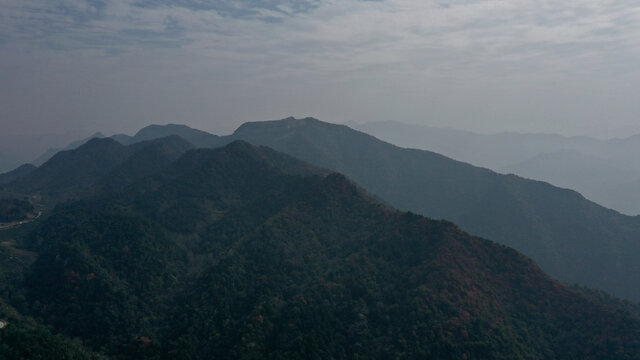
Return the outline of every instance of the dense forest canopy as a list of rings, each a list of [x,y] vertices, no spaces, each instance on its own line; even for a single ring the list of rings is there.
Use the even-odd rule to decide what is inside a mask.
[[[29,201],[20,199],[12,198],[0,198],[0,223],[5,222],[14,222],[24,220],[30,215],[34,212],[34,207]]]
[[[3,314],[10,324],[0,331],[0,346],[16,354],[50,352],[60,358],[93,358],[96,354],[116,358],[171,358],[194,359],[225,358],[334,358],[537,359],[560,358],[603,359],[639,359],[640,349],[640,320],[631,311],[612,302],[608,304],[549,278],[529,259],[510,248],[466,234],[450,222],[433,220],[383,206],[341,174],[331,173],[269,149],[235,141],[224,148],[192,150],[143,177],[135,175],[138,167],[119,167],[117,171],[132,171],[127,181],[93,191],[82,198],[58,205],[46,219],[14,237],[18,241],[3,247]],[[11,266],[10,256],[25,260],[20,266]]]

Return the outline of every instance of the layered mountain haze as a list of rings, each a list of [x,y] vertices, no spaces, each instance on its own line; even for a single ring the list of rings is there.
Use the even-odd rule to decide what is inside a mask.
[[[640,214],[640,188],[629,185],[640,180],[640,164],[637,160],[637,155],[640,151],[640,136],[631,136],[626,138],[605,140],[583,137],[569,137],[547,134],[525,134],[515,133],[481,134],[451,129],[406,124],[390,121],[351,125],[356,128],[397,145],[434,151],[461,161],[490,168],[500,173],[512,173],[532,179],[546,181],[556,186],[568,188],[578,191],[587,198],[600,204],[626,214],[633,215]]]
[[[191,128],[185,125],[171,124],[166,125],[151,125],[142,129],[133,136],[131,136],[120,134],[112,136],[112,138],[125,145],[127,145],[139,142],[161,138],[173,135],[179,136],[197,147],[213,147],[219,145],[220,141],[220,137],[203,131]]]
[[[140,142],[127,146],[123,145],[110,138],[93,138],[76,149],[59,152],[43,165],[34,169],[28,167],[22,176],[17,176],[12,172],[0,176],[14,179],[0,187],[0,191],[42,197],[45,202],[52,204],[82,195],[88,191],[95,191],[96,187],[105,186],[112,187],[125,184],[132,180],[147,176],[167,165],[194,146],[178,136],[173,136]]]
[[[84,132],[78,131],[70,131],[62,133],[56,133],[40,135],[10,135],[2,131],[0,134],[0,173],[11,171],[24,164],[29,163],[39,166],[60,150],[65,150],[77,147],[90,138]],[[93,136],[103,136],[98,133]],[[77,140],[84,138],[86,140]]]
[[[561,150],[551,153],[542,153],[528,160],[503,168],[501,172],[518,174],[523,177],[545,181],[559,187],[570,188],[579,192],[599,204],[627,214],[640,214],[640,203],[632,201],[640,198],[640,187],[633,186],[633,179],[640,179],[640,172],[603,159],[573,150]],[[615,194],[623,193],[628,197],[629,202]]]
[[[16,141],[5,141],[4,137],[0,139],[10,147],[7,149],[0,148],[0,173],[13,172],[22,164],[29,163],[35,166],[40,166],[46,162],[59,152],[76,149],[93,139],[100,139],[106,137],[101,132],[97,132],[92,135],[80,140],[64,140],[69,139],[69,135],[65,136],[61,135],[57,136],[45,136],[34,139],[26,138],[20,147],[16,146]],[[127,145],[137,142],[160,138],[172,135],[177,135],[182,137],[195,146],[200,147],[211,147],[217,144],[218,136],[202,131],[192,129],[183,125],[178,125],[171,124],[167,125],[152,125],[144,128],[133,136],[117,134],[110,137],[122,144]],[[61,146],[52,146],[43,151],[43,147],[61,143],[61,141],[67,141],[68,144]],[[0,183],[7,182],[0,176]]]
[[[619,184],[611,188],[605,188],[607,199],[622,208],[631,209],[636,209],[640,203],[640,179],[636,179]]]
[[[106,137],[102,133],[97,132],[92,135],[84,139],[74,141],[62,148],[51,148],[42,154],[32,161],[33,164],[37,166],[44,164],[46,162],[59,152],[69,150],[73,150],[94,139],[100,139]]]
[[[431,217],[451,220],[467,231],[512,246],[530,256],[548,272],[564,281],[582,284],[606,290],[616,295],[638,300],[640,296],[638,255],[640,226],[638,219],[617,214],[586,200],[575,192],[556,188],[547,184],[499,174],[456,161],[431,152],[399,148],[344,126],[329,124],[313,119],[288,119],[278,121],[249,123],[242,126],[232,135],[220,138],[183,126],[154,126],[142,130],[127,142],[135,145],[135,138],[144,139],[163,136],[177,130],[187,137],[207,139],[217,145],[240,139],[259,145],[266,145],[300,158],[320,167],[342,172],[353,179],[378,198],[400,209],[409,210]],[[114,176],[112,183],[116,184],[121,176]],[[134,150],[120,150],[130,155]],[[34,173],[33,178],[46,178]]]
[[[16,192],[27,194],[34,193],[38,195],[49,197],[62,197],[71,196],[89,187],[98,179],[105,175],[129,156],[132,151],[114,140],[107,138],[95,138],[76,149],[58,152],[49,160],[35,170],[13,182],[5,187]]]
[[[640,176],[637,172],[617,165],[609,161],[585,154],[578,151],[565,149],[549,153],[542,153],[524,161],[503,168],[503,172],[513,173],[530,178],[538,178],[552,183],[557,186],[570,188],[585,193],[594,194],[611,186],[618,186]]]
[[[0,151],[0,168],[2,172],[8,171],[15,168],[15,167],[20,165],[23,162],[20,160],[12,159],[11,155],[4,154]]]
[[[0,4],[0,360],[29,359],[195,360],[226,359],[640,360],[640,67],[640,1],[370,0],[181,0],[177,1],[7,0]]]
[[[11,249],[19,259],[35,256],[2,285],[2,318],[13,314],[8,326],[32,318],[61,335],[45,334],[49,342],[76,338],[75,348],[68,347],[75,358],[92,358],[91,350],[113,358],[173,358],[196,359],[225,358],[339,358],[538,359],[561,358],[600,359],[640,359],[640,319],[617,305],[613,307],[549,278],[531,260],[510,248],[466,234],[451,222],[431,220],[415,214],[396,211],[375,201],[342,175],[329,172],[279,152],[228,138],[229,144],[221,148],[189,150],[158,167],[142,165],[170,149],[186,150],[182,141],[175,137],[156,141],[163,146],[143,146],[97,181],[96,185],[117,177],[127,179],[123,186],[105,187],[58,206],[31,233],[17,237]],[[234,136],[266,133],[297,145],[295,132],[311,128],[319,145],[323,134],[345,133],[345,129],[313,120],[289,120],[274,123],[248,124]],[[0,328],[0,348],[10,348],[16,354],[32,345],[11,338]],[[131,149],[97,141],[103,149]],[[341,163],[350,164],[350,157],[345,150]],[[83,146],[75,152],[89,151]]]
[[[11,171],[4,173],[0,174],[0,185],[10,183],[22,177],[27,175],[37,169],[36,165],[28,164],[23,164]]]
[[[467,231],[513,247],[531,257],[547,272],[563,281],[579,283],[606,290],[616,295],[636,300],[640,299],[640,261],[640,218],[625,216],[587,200],[574,191],[557,188],[546,183],[528,180],[512,175],[501,175],[489,170],[462,163],[432,152],[400,148],[344,126],[326,123],[313,119],[289,119],[279,121],[247,123],[239,128],[230,138],[245,140],[255,144],[266,145],[319,166],[344,173],[373,194],[397,208],[416,212],[429,217],[453,221]]]
[[[177,135],[171,135],[166,137],[153,139],[136,143],[128,146],[132,153],[128,158],[120,163],[105,176],[101,178],[97,185],[114,189],[125,185],[136,180],[144,178],[153,174],[167,167],[174,161],[189,150],[193,149],[194,145]]]
[[[183,126],[151,126],[128,139],[129,147],[108,139],[93,140],[73,153],[63,152],[24,179],[3,187],[24,194],[30,191],[57,201],[98,186],[116,189],[161,169],[192,146],[175,137],[155,140],[164,143],[165,150],[151,147],[135,156],[131,156],[150,142],[135,143],[135,139],[146,139],[169,134],[176,129],[185,137],[204,139],[215,146],[239,139],[258,145],[267,145],[320,167],[344,173],[377,198],[399,209],[412,211],[429,217],[453,221],[467,231],[513,247],[531,257],[547,272],[563,281],[595,287],[629,299],[640,300],[640,266],[637,260],[640,252],[640,222],[638,218],[621,215],[587,200],[575,192],[554,187],[548,184],[500,174],[453,160],[431,152],[400,148],[344,126],[325,123],[311,118],[301,119],[290,118],[277,121],[246,123],[232,135],[220,137]],[[90,154],[93,147],[101,144],[113,149],[98,168],[90,161],[84,164],[73,159],[100,159]],[[69,177],[58,178],[57,171]],[[166,157],[169,148],[174,155]],[[57,157],[70,159],[61,162]],[[66,179],[58,184],[55,179]]]

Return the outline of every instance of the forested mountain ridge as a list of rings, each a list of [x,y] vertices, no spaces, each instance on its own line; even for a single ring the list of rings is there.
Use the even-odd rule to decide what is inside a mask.
[[[45,197],[62,198],[73,195],[87,188],[131,155],[132,150],[109,138],[94,138],[78,148],[59,152],[41,166],[15,181],[3,186],[11,191],[27,194],[38,194]]]
[[[155,174],[133,180],[117,190],[59,206],[19,245],[39,254],[7,296],[22,314],[33,316],[66,336],[80,338],[85,345],[115,358],[336,358],[535,359],[562,358],[599,359],[639,359],[640,320],[628,312],[615,310],[549,278],[530,260],[508,247],[468,235],[451,223],[393,210],[374,201],[343,176],[330,173],[269,149],[235,141],[224,148],[191,150]]]
[[[60,359],[71,360],[94,359],[106,359],[106,357],[94,352],[90,351],[80,344],[77,340],[73,340],[57,334],[53,334],[47,327],[37,323],[32,319],[22,316],[9,306],[0,298],[0,319],[3,323],[0,327],[0,360],[29,359]]]
[[[74,141],[68,144],[62,148],[49,148],[46,152],[42,154],[32,161],[33,165],[39,166],[43,164],[49,160],[55,155],[60,152],[65,151],[74,150],[85,144],[93,139],[101,139],[105,137],[102,133],[97,132],[86,138]]]
[[[142,177],[150,175],[166,166],[181,155],[194,146],[177,135],[140,142],[126,146],[110,138],[94,138],[76,149],[63,151],[56,154],[48,161],[39,167],[33,169],[5,184],[0,184],[0,191],[9,194],[19,194],[39,197],[51,205],[61,201],[81,196],[88,192],[95,192],[106,186],[113,188]]]
[[[185,125],[173,124],[166,125],[150,125],[137,132],[134,136],[130,136],[121,134],[115,135],[111,138],[125,145],[128,145],[139,142],[162,138],[173,135],[176,135],[181,137],[197,147],[212,147],[217,146],[220,140],[219,136],[203,131],[191,128]]]
[[[625,216],[589,201],[574,191],[558,188],[546,183],[524,179],[513,175],[501,175],[490,170],[463,163],[429,151],[400,148],[344,126],[325,123],[312,118],[300,119],[289,118],[276,121],[246,123],[227,139],[241,139],[257,145],[265,145],[325,168],[343,173],[367,190],[397,208],[416,212],[429,217],[447,219],[461,226],[465,231],[488,238],[513,247],[531,257],[547,272],[561,280],[603,289],[616,295],[636,300],[640,300],[640,217]]]
[[[640,218],[625,216],[589,201],[576,192],[511,175],[501,175],[489,170],[453,160],[438,154],[421,150],[400,148],[344,126],[325,123],[312,118],[300,119],[289,118],[283,120],[247,123],[241,126],[233,135],[222,137],[204,136],[201,131],[180,126],[181,134],[190,137],[204,137],[215,141],[216,146],[238,139],[258,145],[266,145],[320,167],[343,173],[381,200],[399,209],[412,211],[429,217],[447,219],[461,226],[464,230],[513,247],[531,257],[547,272],[563,281],[595,287],[629,299],[640,300],[640,230]],[[152,131],[143,129],[139,133],[165,135],[176,126],[153,126]]]
[[[4,173],[0,174],[0,185],[9,183],[14,181],[28,174],[37,168],[37,167],[31,164],[24,164],[11,171]]]
[[[567,137],[554,134],[526,133],[513,133],[482,134],[459,130],[426,126],[405,124],[393,121],[383,121],[360,124],[351,124],[354,128],[399,146],[422,149],[436,152],[461,161],[489,168],[501,173],[513,173],[523,177],[549,182],[554,185],[578,191],[588,199],[625,214],[632,215],[640,214],[640,189],[637,185],[640,180],[640,164],[637,160],[637,155],[640,151],[640,135],[605,140],[581,136]]]
[[[34,210],[33,205],[29,202],[23,199],[9,198],[0,198],[0,223],[7,223],[19,221],[24,220],[29,216],[33,216]]]

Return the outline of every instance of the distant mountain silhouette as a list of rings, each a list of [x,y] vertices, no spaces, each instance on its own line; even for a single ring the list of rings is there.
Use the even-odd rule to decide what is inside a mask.
[[[49,149],[56,148],[60,148],[73,141],[83,136],[81,131],[73,130],[63,133],[34,135],[24,134],[24,135],[0,133],[0,173],[11,171],[23,164],[28,163],[34,163],[35,159],[44,153]]]
[[[217,143],[222,144],[237,140],[244,140],[256,145],[265,145],[308,162],[318,167],[344,173],[374,196],[399,209],[412,211],[432,218],[452,220],[466,231],[513,247],[531,257],[547,272],[563,281],[595,287],[629,299],[640,300],[640,261],[640,218],[625,216],[597,205],[571,190],[561,189],[542,182],[528,180],[512,175],[501,175],[489,170],[462,163],[432,152],[397,147],[343,125],[334,125],[310,118],[300,119],[290,118],[276,121],[245,123],[232,135],[220,138]],[[87,175],[65,175],[83,167],[74,165],[62,166],[60,184],[33,173],[18,183],[26,190],[38,188],[28,184],[41,178],[43,185],[54,184],[53,188],[67,188],[90,177],[84,184],[93,184],[121,165],[134,151],[123,146],[122,155],[117,156],[107,165],[97,165],[99,171],[88,167]],[[127,172],[143,167],[134,164]],[[148,171],[141,171],[144,176],[156,170],[152,168]],[[110,146],[117,148],[122,145],[112,142]],[[131,175],[131,181],[143,176]],[[112,178],[127,179],[123,174]],[[71,158],[68,164],[77,163]]]
[[[395,121],[383,121],[358,124],[348,124],[355,129],[366,133],[399,146],[433,151],[457,160],[492,169],[496,171],[515,164],[525,161],[542,153],[548,153],[567,149],[596,148],[603,141],[587,137],[566,137],[555,134],[538,134],[507,132],[492,134],[483,134],[448,128],[407,124]]]
[[[461,161],[487,167],[499,172],[512,173],[532,179],[547,181],[554,185],[577,190],[587,198],[607,207],[631,215],[640,214],[640,202],[626,199],[640,199],[640,188],[627,186],[625,194],[620,191],[621,178],[626,183],[636,180],[640,181],[640,164],[637,160],[637,156],[640,152],[640,134],[620,139],[601,140],[585,137],[567,137],[551,134],[525,134],[515,133],[481,134],[451,129],[406,124],[391,121],[360,124],[352,124],[355,128],[397,145],[434,151]]]
[[[0,185],[9,183],[14,181],[32,172],[36,169],[36,166],[29,164],[24,164],[11,171],[1,174],[0,175]]]
[[[297,359],[302,358],[386,359],[390,358],[493,359],[639,359],[640,319],[588,297],[549,278],[532,261],[512,249],[464,233],[456,225],[390,209],[367,196],[342,175],[328,172],[267,148],[257,148],[239,140],[219,149],[193,149],[152,175],[135,180],[115,191],[58,206],[20,245],[39,255],[25,272],[24,280],[9,288],[25,317],[32,317],[67,338],[76,338],[89,348],[117,358],[177,358],[194,359],[233,358]],[[350,135],[351,130],[308,119],[245,125],[236,135],[276,134],[290,145],[298,144],[296,132],[310,128],[318,144],[326,144],[322,136],[329,135],[338,145],[344,140],[359,141],[344,149],[342,164],[349,164],[354,155],[367,162],[361,153],[347,154],[370,140],[362,134]],[[87,145],[111,154],[121,149],[106,141]],[[446,165],[449,159],[429,154]],[[331,147],[324,146],[325,154],[333,156]],[[281,126],[292,132],[283,135]],[[0,347],[5,341],[0,330]]]
[[[185,125],[167,124],[169,125],[151,125],[142,129],[132,137],[125,135],[116,135],[112,137],[126,146],[133,143],[161,138],[173,135],[178,135],[192,144],[197,147],[213,147],[218,145],[220,140],[218,136],[199,130],[191,128]]]
[[[612,194],[624,184],[629,183],[630,179],[640,178],[637,173],[618,166],[608,161],[573,150],[562,150],[551,153],[544,153],[523,162],[504,168],[502,172],[515,174],[532,179],[546,181],[556,186],[570,188],[579,192],[588,198],[604,206],[617,210],[626,214],[640,214],[640,203],[633,203],[617,198]],[[626,189],[625,195],[634,198],[640,198],[640,187]]]
[[[88,191],[96,193],[103,187],[115,188],[151,174],[165,167],[185,152],[194,147],[190,143],[176,135],[163,138],[140,142],[127,146],[121,144],[110,138],[95,138],[74,150],[61,151],[44,164],[14,181],[4,185],[4,190],[20,194],[35,194],[43,197],[46,202],[57,202],[76,197]]]
[[[343,173],[383,200],[400,209],[413,211],[433,218],[450,220],[460,225],[465,231],[491,239],[518,249],[538,262],[544,270],[564,281],[579,283],[609,291],[617,295],[636,300],[640,300],[640,261],[640,218],[624,216],[587,200],[574,191],[557,188],[546,183],[528,180],[512,175],[501,175],[489,170],[462,163],[432,152],[397,147],[343,125],[335,125],[308,118],[298,119],[289,118],[277,121],[246,123],[227,139],[241,139],[257,145],[265,145],[325,168]]]
[[[43,164],[53,157],[56,154],[61,151],[72,150],[77,148],[91,140],[97,138],[104,138],[104,134],[97,132],[92,135],[84,139],[78,140],[73,142],[69,144],[63,148],[51,148],[34,160],[32,162],[34,165],[39,166]]]
[[[181,137],[197,147],[211,147],[216,146],[219,138],[218,136],[199,130],[194,129],[184,125],[168,124],[170,125],[151,125],[144,128],[139,131],[133,136],[118,134],[110,137],[123,145],[127,145],[167,137],[172,135],[176,135]],[[75,141],[63,148],[53,148],[49,149],[32,162],[37,166],[42,165],[60,151],[73,150],[93,139],[106,137],[102,133],[98,132],[87,138]]]
[[[22,193],[34,193],[46,197],[63,197],[75,195],[79,191],[85,190],[123,161],[131,154],[131,150],[109,138],[95,138],[74,150],[68,150],[59,152],[38,168],[17,181],[6,185],[11,190]]]
[[[174,161],[186,152],[194,148],[193,145],[177,135],[173,135],[162,138],[150,140],[136,143],[128,147],[134,153],[121,163],[100,180],[98,184],[114,189],[123,186],[131,182],[151,175],[167,167]]]

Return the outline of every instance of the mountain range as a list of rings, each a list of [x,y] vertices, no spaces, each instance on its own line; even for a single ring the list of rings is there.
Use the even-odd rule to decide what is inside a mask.
[[[45,154],[49,154],[49,157],[65,147],[69,144],[75,143],[80,138],[86,137],[81,131],[69,131],[64,133],[37,135],[25,135],[0,133],[0,173],[10,171],[23,164],[37,162],[35,165],[39,165],[48,159]],[[38,162],[40,157],[43,161]]]
[[[582,284],[606,290],[616,295],[636,300],[640,300],[640,218],[625,216],[589,201],[574,191],[558,188],[543,182],[528,180],[512,175],[503,175],[451,159],[433,152],[400,148],[344,126],[324,123],[314,119],[290,119],[285,120],[244,124],[229,138],[244,140],[254,144],[268,146],[319,166],[345,174],[368,191],[398,209],[411,211],[433,218],[450,220],[466,231],[510,246],[533,258],[546,272],[564,281]]]
[[[411,211],[431,218],[451,220],[466,231],[515,248],[533,259],[549,274],[563,281],[597,288],[628,299],[640,301],[640,218],[622,215],[587,200],[574,191],[558,188],[543,182],[528,180],[512,175],[503,175],[451,159],[433,152],[400,148],[343,125],[334,125],[310,118],[302,119],[290,118],[276,121],[246,123],[229,136],[219,137],[211,134],[209,145],[216,147],[237,140],[271,147],[321,168],[343,173],[376,198],[400,210]],[[54,199],[63,199],[95,186],[99,178],[123,162],[133,151],[111,139],[97,139],[76,150],[76,155],[62,152],[29,176],[7,185],[3,189],[25,194],[33,193]],[[72,159],[100,159],[90,153],[101,147],[110,149],[112,158],[101,160],[101,167],[88,160],[87,164]],[[185,126],[175,127],[155,126],[140,132],[146,133],[145,139],[167,135],[173,127],[187,130]],[[56,168],[67,177],[63,182],[57,172],[48,168]],[[192,130],[195,135],[202,137],[202,131]]]
[[[481,134],[451,129],[405,124],[392,121],[359,124],[350,124],[355,128],[400,146],[430,150],[453,158],[457,160],[489,168],[502,173],[512,173],[529,178],[549,182],[556,186],[568,188],[578,191],[589,199],[623,213],[633,215],[640,214],[640,187],[635,186],[640,180],[640,164],[637,160],[637,155],[640,151],[640,136],[636,135],[625,138],[603,140],[586,137],[567,137],[550,134],[527,134],[515,133]]]
[[[509,247],[469,235],[452,223],[396,210],[376,199],[379,195],[341,175],[266,147],[257,147],[232,137],[250,137],[256,142],[268,133],[275,143],[301,151],[298,133],[314,133],[312,145],[324,144],[322,135],[331,135],[337,145],[349,140],[352,146],[390,146],[347,128],[308,119],[291,119],[270,123],[247,124],[214,149],[194,149],[183,139],[176,136],[123,146],[111,139],[94,139],[70,152],[52,157],[41,176],[61,176],[52,165],[88,175],[67,188],[74,193],[73,200],[32,179],[24,189],[50,194],[49,201],[59,201],[41,221],[0,234],[0,319],[6,323],[0,331],[0,356],[19,357],[27,353],[50,358],[195,359],[228,358],[295,359],[299,358],[570,359],[640,359],[640,319],[630,311],[550,278],[531,260]],[[329,145],[313,153],[318,159],[334,156]],[[351,165],[351,149],[346,147],[340,159],[343,166]],[[447,165],[451,160],[431,153],[421,154]],[[4,190],[15,189],[26,177],[8,185]],[[104,164],[105,172],[97,172],[97,162]],[[64,166],[66,161],[79,167]]]
[[[575,190],[594,202],[628,215],[640,214],[640,166],[635,156],[640,150],[640,136],[603,140],[581,136],[569,137],[553,134],[534,134],[512,133],[482,134],[446,128],[406,124],[392,121],[365,123],[348,123],[352,127],[399,146],[429,150],[457,160],[488,168],[500,173],[513,173],[523,177],[548,182],[556,186]],[[19,141],[19,152],[14,149],[17,139],[7,138],[5,142],[10,146],[0,147],[0,172],[13,169],[22,163],[31,163],[39,167],[59,151],[74,149],[91,139],[105,136],[99,132],[82,140],[74,141],[63,147],[51,147],[37,157],[32,155],[48,144],[62,141],[63,135],[43,137],[33,139],[21,137]],[[133,136],[119,134],[111,137],[124,145],[169,135],[179,135],[197,147],[214,147],[219,141],[219,136],[180,125],[150,125]]]

